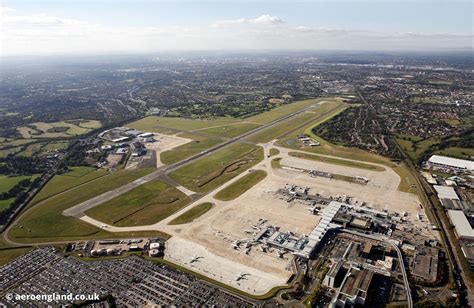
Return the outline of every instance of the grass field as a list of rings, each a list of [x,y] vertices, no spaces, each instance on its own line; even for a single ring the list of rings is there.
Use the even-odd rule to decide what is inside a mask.
[[[67,190],[106,175],[108,172],[104,169],[97,169],[89,167],[70,167],[71,171],[67,173],[59,175],[55,175],[35,196],[29,205],[35,204],[50,197]]]
[[[99,128],[102,126],[100,121],[92,120],[73,120],[69,121],[64,121],[48,123],[44,122],[40,122],[32,123],[30,128],[26,126],[16,129],[19,131],[23,138],[29,139],[30,138],[54,138],[74,136],[81,135],[89,132],[94,129]]]
[[[336,113],[340,112],[345,109],[349,105],[343,103],[341,99],[331,99],[333,100],[328,100],[323,104],[316,104],[305,112],[295,117],[289,119],[270,128],[266,129],[255,135],[249,137],[248,140],[255,142],[268,142],[274,139],[281,138],[289,134],[287,133],[304,123],[312,120],[316,123],[327,118],[327,116],[322,117],[324,114],[329,113],[328,116],[332,116],[335,112]]]
[[[218,192],[214,197],[219,200],[226,201],[232,200],[238,197],[244,193],[262,180],[267,176],[266,172],[262,170],[256,170],[244,176],[235,182]]]
[[[154,180],[137,187],[122,195],[116,197],[102,204],[87,211],[86,214],[98,220],[112,225],[121,226],[149,225],[158,222],[179,210],[190,202],[190,198],[180,191],[169,185],[158,180]]]
[[[378,166],[361,162],[352,161],[334,158],[309,154],[296,152],[289,152],[288,154],[291,156],[306,159],[313,160],[333,164],[356,168],[369,170],[374,171],[385,171],[385,168]]]
[[[435,151],[434,154],[449,156],[458,158],[463,159],[472,159],[473,156],[474,158],[474,149],[472,148],[471,148],[450,147],[442,150]]]
[[[15,198],[8,198],[10,199],[0,200],[0,213],[1,213],[9,208],[13,202],[14,202]]]
[[[251,117],[247,118],[246,121],[255,123],[262,124],[268,123],[289,114],[318,103],[322,101],[329,100],[334,100],[331,98],[319,98],[315,99],[311,99],[299,101],[289,104],[287,104],[264,113]]]
[[[110,233],[88,224],[76,218],[63,216],[62,211],[70,207],[96,196],[131,182],[155,170],[153,167],[148,169],[126,170],[121,170],[92,182],[58,195],[52,197],[43,203],[33,207],[24,214],[12,228],[8,234],[9,238],[14,241],[24,243],[34,243],[52,241],[60,241],[78,239],[89,240],[87,239],[127,236],[131,236],[132,233],[126,233],[122,234]],[[143,234],[135,231],[134,235]]]
[[[240,121],[238,119],[228,118],[217,118],[208,120],[186,119],[182,118],[162,117],[151,116],[126,124],[125,126],[139,130],[143,131],[152,132],[162,132],[163,128],[167,128],[180,130],[191,131],[193,130],[207,128],[215,126],[229,124],[233,123],[237,123]]]
[[[198,135],[188,134],[180,134],[179,136],[184,138],[193,139],[194,141],[188,143],[180,146],[168,151],[162,152],[160,156],[162,163],[167,164],[172,164],[182,160],[203,151],[216,145],[222,142],[222,140],[217,138],[206,137]]]
[[[198,160],[188,165],[182,167],[170,173],[170,177],[182,185],[195,192],[207,192],[221,185],[240,173],[254,165],[263,159],[263,148],[247,144],[233,144]]]
[[[27,179],[34,178],[31,176],[12,176],[0,175],[0,194],[8,191],[21,181]]]
[[[301,114],[284,121],[274,126],[265,129],[257,133],[246,138],[247,140],[258,143],[265,143],[275,139],[285,134],[290,130],[295,128],[303,123],[312,119],[318,116],[318,114],[307,112]]]
[[[271,148],[269,151],[269,155],[272,156],[278,155],[280,152],[279,150],[275,148]]]
[[[417,182],[415,177],[410,170],[409,167],[404,164],[401,164],[397,166],[392,169],[400,176],[401,180],[400,185],[399,183],[398,190],[401,191],[415,194],[419,193],[418,189],[420,188],[416,187]],[[416,186],[411,186],[414,185]]]
[[[193,207],[174,219],[167,224],[172,225],[176,225],[189,223],[193,221],[199,217],[203,215],[213,207],[213,203],[206,202]]]
[[[229,138],[233,138],[258,127],[262,125],[257,124],[242,122],[244,123],[239,123],[223,126],[214,127],[205,129],[203,130],[198,130],[202,133],[204,133],[213,136]]]
[[[272,158],[271,164],[272,168],[281,168],[281,159],[283,158],[274,158],[273,160]]]
[[[6,248],[0,248],[0,266],[2,266],[8,263],[18,257],[28,252],[34,248],[32,247],[17,247],[19,248],[13,247],[10,247]]]
[[[421,158],[426,151],[433,145],[439,143],[439,139],[435,138],[423,139],[416,137],[411,136],[403,139],[400,135],[395,138],[396,141],[402,148],[405,152],[412,160],[416,161]]]

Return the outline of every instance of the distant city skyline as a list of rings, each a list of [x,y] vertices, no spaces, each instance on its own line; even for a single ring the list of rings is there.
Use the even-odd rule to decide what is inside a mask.
[[[279,1],[203,1],[199,2],[177,1],[67,1],[20,1],[2,1],[0,8],[0,55],[92,54],[153,52],[177,50],[343,50],[418,51],[436,51],[473,50],[472,1],[393,1],[385,0],[307,1],[301,2]]]

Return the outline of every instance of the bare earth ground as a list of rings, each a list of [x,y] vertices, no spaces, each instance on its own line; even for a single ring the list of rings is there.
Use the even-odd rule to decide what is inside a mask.
[[[264,253],[257,246],[253,246],[247,256],[245,249],[235,250],[231,245],[236,239],[252,238],[252,225],[256,225],[260,218],[268,219],[267,224],[279,226],[283,231],[289,230],[299,234],[308,234],[320,220],[319,216],[313,215],[307,210],[308,206],[299,201],[286,202],[275,192],[289,183],[310,188],[309,194],[318,193],[325,197],[341,195],[352,196],[355,200],[364,201],[371,207],[392,212],[407,211],[409,223],[415,225],[429,237],[439,237],[431,229],[428,220],[420,221],[415,217],[418,212],[422,213],[417,196],[396,190],[401,178],[392,170],[385,167],[386,171],[379,172],[330,164],[288,156],[288,149],[275,146],[271,143],[263,144],[266,159],[253,168],[264,170],[268,173],[266,178],[235,200],[224,202],[212,198],[217,192],[246,175],[246,171],[192,204],[154,225],[125,228],[109,226],[85,216],[81,219],[111,232],[146,230],[161,230],[174,236],[167,242],[166,258],[176,263],[252,294],[262,294],[276,286],[283,285],[292,274],[291,262],[292,254],[286,254],[283,258],[279,258],[274,249]],[[312,169],[350,176],[364,176],[370,179],[369,184],[364,185],[318,177],[314,179],[305,173],[271,168],[271,160],[277,157],[282,158],[282,165],[308,169]],[[211,202],[216,205],[204,215],[187,224],[179,225],[167,225],[167,223],[191,208],[204,202]],[[280,152],[278,156],[267,157],[270,147],[278,148]],[[236,277],[241,273],[250,274],[237,282]],[[189,262],[194,257],[203,257],[195,262]]]

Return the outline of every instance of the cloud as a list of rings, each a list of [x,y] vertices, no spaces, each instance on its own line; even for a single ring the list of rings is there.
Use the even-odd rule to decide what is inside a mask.
[[[15,9],[8,7],[4,6],[0,6],[0,15],[6,14],[12,12],[16,11],[15,10]]]
[[[218,21],[213,24],[214,27],[217,27],[233,25],[261,25],[265,26],[274,25],[284,24],[286,22],[281,18],[276,16],[266,15],[261,15],[257,17],[249,19],[248,18],[244,18],[229,20],[224,20]]]
[[[359,50],[434,50],[464,48],[472,46],[473,34],[451,33],[421,33],[417,32],[393,33],[301,25],[291,25],[280,17],[269,15],[262,15],[257,17],[218,21],[212,26],[191,27],[173,26],[162,27],[153,25],[147,27],[113,26],[76,19],[64,18],[45,13],[31,14],[22,14],[10,8],[0,6],[0,54],[5,55],[71,53],[79,54],[90,53],[102,54],[113,53],[153,52],[163,50],[242,50],[269,49],[314,50],[328,49]]]

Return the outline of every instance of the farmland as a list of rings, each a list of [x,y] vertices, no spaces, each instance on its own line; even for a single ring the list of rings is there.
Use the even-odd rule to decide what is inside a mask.
[[[44,122],[39,122],[33,123],[27,126],[20,127],[17,129],[23,138],[27,139],[32,138],[54,138],[74,136],[81,135],[89,132],[94,129],[100,128],[102,126],[100,121],[92,120],[71,120],[69,121],[64,121],[48,123]]]

